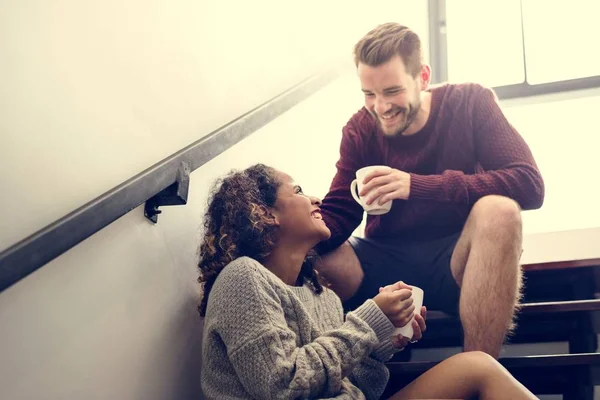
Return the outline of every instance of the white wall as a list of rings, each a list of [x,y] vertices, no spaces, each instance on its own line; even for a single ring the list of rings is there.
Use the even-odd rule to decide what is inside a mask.
[[[523,99],[504,100],[503,105],[506,116],[525,138],[533,152],[545,182],[545,200],[542,209],[523,212],[524,232],[524,251],[521,262],[534,263],[579,259],[599,258],[600,226],[600,214],[597,200],[600,196],[600,187],[596,184],[600,170],[596,154],[600,144],[600,124],[596,115],[600,102],[600,89],[596,88],[577,92],[553,94]]]
[[[394,12],[401,15],[401,3],[389,1],[380,4],[386,11],[355,2],[309,0],[298,2],[272,0],[246,1],[141,0],[125,1],[58,0],[49,2],[38,0],[5,0],[0,5],[0,169],[0,188],[11,196],[3,196],[0,207],[13,211],[0,221],[0,251],[146,168],[343,57],[349,64],[353,42],[377,23],[387,21]],[[412,7],[410,15],[422,25],[425,7]]]
[[[0,251],[195,140],[344,56],[350,61],[353,41],[377,23],[394,20],[414,26],[426,36],[425,1],[416,10],[412,2],[385,1],[377,8],[362,2],[287,2],[264,0],[251,2],[137,1],[67,1],[5,0],[0,5],[0,182],[1,193]],[[210,182],[227,171],[261,161],[285,170],[302,183],[307,192],[324,195],[333,172],[343,123],[362,105],[358,83],[353,76],[345,76],[192,174],[188,206],[165,208],[156,226],[149,223],[138,208],[0,294],[0,396],[4,399],[198,399],[201,321],[197,315],[196,252],[199,228]]]
[[[503,102],[506,116],[522,134],[534,152],[539,167],[545,180],[546,194],[543,208],[538,211],[525,214],[527,233],[535,233],[600,227],[600,214],[597,210],[600,187],[597,183],[600,170],[597,160],[597,152],[600,147],[600,124],[597,117],[597,111],[600,106],[600,88],[573,93],[538,96],[533,99],[514,99]]]
[[[234,168],[242,168],[260,161],[290,173],[307,192],[322,196],[327,190],[335,169],[342,124],[361,106],[362,98],[356,77],[352,74],[342,77],[229,150],[192,173],[188,205],[179,207],[164,207],[157,226],[143,218],[143,208],[139,207],[0,294],[0,397],[8,399],[190,399],[199,396],[199,382],[201,321],[196,311],[198,296],[196,251],[208,189],[215,178]]]

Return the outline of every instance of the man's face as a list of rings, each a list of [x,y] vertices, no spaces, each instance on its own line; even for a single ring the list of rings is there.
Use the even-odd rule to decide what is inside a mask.
[[[405,64],[400,57],[396,56],[385,63],[375,67],[359,63],[358,68],[358,74],[365,97],[365,105],[367,109],[377,122],[383,132],[387,136],[397,136],[405,132],[414,121],[421,107],[420,95],[421,87],[420,79],[412,77],[406,70]]]

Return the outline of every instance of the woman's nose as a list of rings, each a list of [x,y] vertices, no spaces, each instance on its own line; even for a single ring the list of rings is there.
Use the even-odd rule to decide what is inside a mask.
[[[322,205],[322,201],[318,197],[310,196],[311,202],[312,204],[316,204],[316,205],[320,206]]]

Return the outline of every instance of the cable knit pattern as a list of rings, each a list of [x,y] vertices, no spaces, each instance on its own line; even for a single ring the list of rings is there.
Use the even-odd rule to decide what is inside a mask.
[[[397,350],[390,344],[394,326],[371,299],[344,318],[340,298],[327,288],[318,296],[308,286],[296,287],[288,286],[258,262],[248,257],[242,257],[230,263],[219,275],[210,293],[204,326],[203,337],[201,380],[204,393],[208,399],[363,399],[378,399],[386,386],[389,374],[384,364]]]
[[[541,208],[544,195],[544,183],[528,146],[516,130],[505,118],[492,90],[473,83],[452,85],[447,84],[430,89],[432,95],[431,112],[425,126],[412,136],[385,137],[368,111],[364,107],[352,117],[343,129],[337,172],[321,208],[323,217],[332,232],[331,238],[318,246],[319,253],[325,253],[337,247],[346,240],[362,221],[363,211],[351,196],[349,188],[357,170],[368,165],[385,165],[410,173],[411,177],[410,196],[408,200],[395,200],[390,212],[381,216],[367,216],[366,237],[404,238],[428,240],[446,236],[460,231],[474,203],[485,195],[500,195],[515,199],[523,209]]]

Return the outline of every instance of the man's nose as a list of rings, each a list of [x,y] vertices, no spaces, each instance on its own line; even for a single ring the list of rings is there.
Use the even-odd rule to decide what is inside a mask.
[[[392,108],[390,103],[385,101],[384,99],[379,98],[375,100],[375,112],[379,115],[383,115]]]

